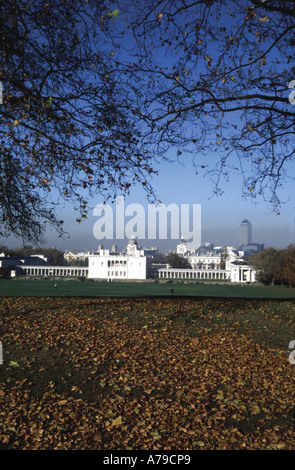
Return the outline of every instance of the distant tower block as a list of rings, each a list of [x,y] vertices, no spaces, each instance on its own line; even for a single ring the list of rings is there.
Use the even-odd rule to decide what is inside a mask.
[[[248,245],[252,243],[252,227],[250,222],[246,219],[242,221],[240,225],[240,245]]]

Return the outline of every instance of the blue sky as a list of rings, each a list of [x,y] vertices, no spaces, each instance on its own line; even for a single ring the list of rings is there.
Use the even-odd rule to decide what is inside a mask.
[[[184,152],[182,156],[185,160],[183,165],[177,162],[164,162],[158,165],[159,175],[154,177],[152,182],[155,192],[160,200],[167,206],[171,204],[190,204],[200,204],[202,217],[201,222],[201,241],[223,246],[227,245],[238,246],[239,240],[239,226],[242,220],[247,219],[251,222],[253,242],[264,243],[266,247],[271,246],[282,248],[295,242],[294,226],[295,208],[295,201],[292,181],[287,182],[281,193],[282,201],[285,201],[280,209],[280,215],[274,212],[270,204],[264,202],[263,198],[257,198],[255,202],[242,197],[242,176],[238,174],[232,174],[229,182],[223,181],[221,186],[224,191],[223,195],[219,196],[213,195],[213,184],[208,176],[204,177],[201,173],[197,175],[192,163],[190,155]],[[98,218],[94,216],[91,208],[88,214],[88,219],[80,224],[76,222],[77,213],[72,206],[64,204],[60,206],[60,218],[65,221],[65,230],[69,232],[69,237],[60,238],[53,230],[48,230],[44,246],[52,246],[65,250],[95,250],[100,243],[110,248],[115,242],[121,249],[125,246],[123,241],[98,239],[94,236],[93,229]],[[132,188],[130,196],[126,197],[125,206],[136,203],[141,205],[147,210],[148,202],[145,191],[139,185]],[[142,245],[148,246],[157,245],[162,251],[176,247],[177,240],[168,239],[167,242],[156,240],[139,240]],[[0,238],[0,243],[14,247],[21,246],[22,240],[16,240],[12,237],[8,239]],[[101,198],[97,197],[92,200],[92,208],[103,202]],[[290,176],[294,176],[294,170],[291,165]],[[157,60],[163,60],[160,55]],[[226,21],[233,21],[226,17]]]
[[[270,204],[264,202],[262,198],[254,202],[241,196],[242,178],[237,175],[233,175],[229,182],[223,182],[224,195],[219,196],[213,195],[213,186],[208,176],[196,175],[195,170],[188,157],[188,160],[184,166],[177,162],[164,162],[158,167],[159,175],[153,178],[153,186],[158,197],[167,206],[171,204],[188,204],[191,208],[193,204],[201,204],[201,241],[223,246],[228,245],[237,246],[239,242],[239,226],[242,220],[246,218],[251,222],[253,242],[264,243],[266,247],[271,246],[282,248],[295,241],[294,228],[295,203],[292,183],[287,184],[282,192],[285,202],[282,206],[279,215],[274,212]],[[88,219],[80,224],[75,221],[77,214],[70,205],[61,207],[62,217],[65,221],[65,229],[69,231],[70,238],[60,239],[52,230],[47,233],[47,245],[63,249],[76,249],[95,250],[99,244],[109,247],[116,243],[119,248],[124,248],[125,242],[121,240],[96,239],[93,232],[94,224],[100,218],[93,215],[93,210],[89,210]],[[131,189],[131,194],[125,198],[125,208],[131,204],[141,204],[147,214],[148,202],[145,191],[140,186],[136,186]],[[175,248],[177,241],[168,237],[167,242],[162,240],[138,240],[142,245],[149,247],[155,245],[162,251]],[[103,202],[101,197],[97,197],[92,201],[93,207]],[[132,217],[125,216],[125,225]]]
[[[213,195],[213,185],[208,177],[199,174],[197,176],[189,155],[184,165],[177,162],[163,162],[158,165],[159,174],[153,178],[152,183],[156,194],[164,205],[175,204],[187,204],[192,208],[193,204],[201,204],[201,242],[211,242],[215,245],[226,246],[224,245],[238,246],[239,240],[239,225],[244,218],[248,219],[252,225],[252,242],[263,243],[267,246],[282,248],[295,242],[294,226],[295,208],[295,201],[292,181],[285,186],[282,191],[282,197],[286,202],[282,205],[279,216],[273,210],[270,204],[264,202],[262,198],[254,202],[241,196],[242,179],[240,175],[233,174],[229,181],[221,183],[225,194],[219,196]],[[94,236],[93,229],[99,217],[93,215],[91,208],[88,214],[88,219],[78,225],[76,221],[77,213],[70,204],[61,205],[59,209],[61,218],[65,221],[65,228],[69,233],[69,237],[59,238],[53,229],[47,231],[44,246],[75,250],[95,250],[100,243],[107,248],[115,244],[120,248],[125,248],[125,240],[111,240],[103,239],[99,240]],[[131,194],[125,198],[125,208],[131,204],[141,204],[147,215],[148,202],[145,191],[138,185],[131,189]],[[169,238],[169,233],[167,242],[162,240],[138,240],[142,246],[158,246],[161,251],[176,248],[177,240]],[[23,241],[12,238],[0,238],[0,243],[13,247],[21,246]],[[103,202],[102,198],[98,197],[92,200],[92,208]],[[125,225],[132,217],[125,216]]]

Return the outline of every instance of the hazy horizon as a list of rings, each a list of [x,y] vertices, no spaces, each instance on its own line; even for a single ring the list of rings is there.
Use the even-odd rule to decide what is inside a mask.
[[[187,161],[185,165],[174,162],[163,162],[158,165],[159,175],[151,181],[157,198],[167,207],[171,204],[175,204],[179,207],[183,204],[189,205],[190,209],[195,204],[201,204],[201,243],[210,242],[218,246],[230,246],[239,247],[239,227],[242,220],[247,219],[252,223],[252,242],[257,243],[262,243],[267,247],[283,248],[295,242],[294,226],[295,204],[292,181],[282,188],[281,195],[282,203],[279,215],[274,211],[270,204],[262,199],[251,200],[242,196],[241,182],[239,178],[233,175],[229,182],[223,182],[224,195],[213,195],[213,185],[209,179],[195,173],[192,163]],[[76,223],[77,211],[68,203],[59,204],[58,214],[61,219],[65,221],[64,227],[65,231],[69,232],[70,238],[60,238],[53,229],[47,229],[44,247],[55,247],[62,250],[81,250],[92,251],[97,249],[98,245],[103,245],[110,248],[114,243],[120,248],[126,247],[123,240],[116,240],[96,239],[93,233],[93,229],[98,219],[93,213],[94,208],[103,202],[102,198],[98,196],[91,201],[91,208],[88,213],[88,219],[80,223]],[[129,196],[125,196],[124,207],[134,204],[140,205],[147,212],[149,202],[141,185],[134,185]],[[139,244],[147,247],[156,246],[161,250],[166,249],[175,249],[178,240],[145,240],[139,238]],[[12,248],[22,246],[22,240],[12,236],[8,238],[0,237],[0,244]],[[125,216],[125,223],[132,218]]]

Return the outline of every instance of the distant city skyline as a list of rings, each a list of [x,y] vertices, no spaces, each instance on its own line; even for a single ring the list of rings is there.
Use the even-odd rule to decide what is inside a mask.
[[[193,165],[188,161],[185,166],[178,163],[164,162],[158,165],[159,175],[151,181],[157,197],[165,205],[174,204],[201,204],[201,242],[211,242],[215,245],[239,247],[239,232],[241,222],[245,219],[249,220],[252,226],[252,240],[257,243],[264,243],[265,247],[272,246],[279,248],[283,248],[295,242],[295,202],[292,181],[287,185],[282,193],[282,204],[279,215],[272,211],[272,207],[262,199],[253,201],[242,196],[240,182],[234,177],[223,185],[224,195],[213,195],[213,187],[209,179],[195,174]],[[104,201],[98,196],[91,201],[91,208],[88,213],[88,219],[79,224],[76,222],[77,212],[71,205],[61,204],[58,209],[60,218],[65,221],[65,231],[69,232],[70,237],[59,238],[55,231],[48,228],[43,246],[50,247],[55,247],[62,250],[95,250],[100,243],[110,248],[114,243],[121,249],[125,247],[128,240],[98,240],[94,237],[93,228],[97,219],[92,213],[96,205]],[[132,203],[147,206],[149,202],[142,187],[136,185],[125,199],[126,205]],[[139,240],[140,244],[148,247],[158,245],[159,250],[172,249],[176,248],[177,240]],[[0,237],[0,244],[13,248],[22,246],[22,240],[12,236],[8,238]]]
[[[110,249],[115,244],[119,250],[123,250],[128,242],[128,238],[121,240],[95,240],[91,232],[91,224],[86,222],[83,228],[83,223],[79,225],[79,233],[75,229],[69,238],[58,238],[52,234],[47,239],[44,244],[38,246],[53,247],[63,251],[69,250],[90,251],[96,250],[99,245],[103,245],[106,248]],[[294,219],[292,219],[291,224],[284,227],[272,226],[258,226],[251,224],[253,233],[252,240],[258,243],[264,243],[265,247],[272,246],[276,248],[283,248],[294,243],[294,229],[293,225]],[[236,248],[240,247],[240,228],[241,220],[237,220],[235,225],[231,227],[214,227],[211,222],[206,226],[203,222],[202,227],[202,232],[201,243],[209,242],[216,246],[232,246]],[[137,239],[140,245],[147,248],[156,247],[161,251],[176,249],[178,240],[157,240]],[[17,248],[22,246],[22,241],[11,236],[9,240],[3,237],[0,240],[0,245],[5,245],[11,248]],[[30,245],[31,243],[25,243]]]

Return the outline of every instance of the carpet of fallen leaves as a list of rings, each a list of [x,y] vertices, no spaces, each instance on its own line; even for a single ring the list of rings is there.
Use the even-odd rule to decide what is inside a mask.
[[[57,449],[68,450],[84,449],[133,450],[295,449],[295,366],[289,362],[289,342],[295,339],[295,304],[291,301],[279,302],[230,299],[200,299],[178,298],[156,299],[0,298],[1,336],[4,363],[0,366],[0,449],[45,450]]]

